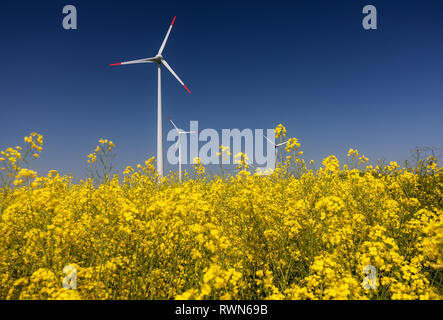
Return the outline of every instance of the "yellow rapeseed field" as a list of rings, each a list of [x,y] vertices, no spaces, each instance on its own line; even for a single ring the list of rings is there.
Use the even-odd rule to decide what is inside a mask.
[[[209,176],[199,159],[195,159],[195,168],[186,174],[182,184],[174,173],[159,181],[153,158],[134,168],[128,166],[121,176],[111,175],[109,168],[115,144],[102,138],[96,149],[87,157],[92,177],[74,184],[70,176],[61,176],[55,171],[50,171],[47,176],[39,176],[30,163],[42,153],[43,137],[35,132],[25,139],[25,147],[6,148],[0,156],[0,299],[441,299],[443,295],[443,199],[443,173],[434,156],[421,160],[412,167],[403,168],[394,162],[384,166],[369,166],[367,157],[350,148],[346,164],[340,164],[335,156],[326,157],[318,170],[303,160],[299,141],[292,137],[280,155],[277,170],[266,176],[254,174],[246,161],[247,155],[237,154],[237,171],[234,175]],[[75,271],[76,289],[63,286],[66,277],[74,278],[66,270],[66,266]],[[276,129],[276,139],[286,139],[286,129],[280,124]],[[373,266],[376,274],[375,280],[367,280],[366,266]],[[230,150],[222,145],[219,156],[223,157]]]

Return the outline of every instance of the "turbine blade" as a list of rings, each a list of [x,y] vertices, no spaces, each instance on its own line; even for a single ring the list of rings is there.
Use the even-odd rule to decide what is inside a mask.
[[[274,142],[273,142],[268,138],[264,135],[263,135],[269,142],[275,146],[276,146]]]
[[[178,146],[179,146],[180,140],[180,138],[181,136],[179,132],[178,137],[176,144],[174,146],[174,151],[176,151]]]
[[[145,63],[152,63],[154,58],[143,58],[145,59],[141,59],[135,60],[122,62],[111,64],[110,65],[110,66],[123,65],[128,64]]]
[[[164,65],[172,74],[179,82],[181,84],[182,84],[189,93],[191,93],[190,91],[178,76],[169,65],[166,61],[167,60],[162,60],[162,64],[164,64]]]
[[[287,141],[276,145],[277,147],[288,143],[290,141]]]
[[[163,51],[169,36],[171,31],[176,17],[174,15],[174,17],[171,23],[167,33],[160,48],[158,52],[158,55],[161,55]]]
[[[168,118],[176,130],[177,132],[181,132],[180,131],[170,117],[168,115]]]

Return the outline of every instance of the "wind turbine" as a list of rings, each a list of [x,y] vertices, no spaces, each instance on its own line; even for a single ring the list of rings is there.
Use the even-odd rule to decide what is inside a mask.
[[[182,169],[181,145],[181,135],[183,134],[187,134],[198,133],[198,131],[191,131],[187,132],[182,130],[178,128],[177,127],[170,117],[168,115],[168,118],[174,127],[177,132],[178,136],[177,142],[174,148],[174,150],[176,150],[178,145],[179,154],[178,158],[179,166],[179,181],[182,182]]]
[[[277,163],[278,148],[288,143],[289,141],[289,140],[282,143],[276,144],[267,137],[264,134],[263,136],[274,146],[275,152],[275,159],[274,170],[275,170]]]
[[[164,177],[163,176],[163,153],[162,120],[162,105],[161,82],[161,65],[164,65],[172,74],[185,89],[190,93],[190,91],[162,56],[163,51],[171,31],[176,17],[174,16],[166,35],[157,54],[154,57],[141,59],[110,64],[110,66],[124,65],[128,64],[147,63],[152,63],[156,62],[158,65],[158,99],[157,122],[157,170],[160,178]]]

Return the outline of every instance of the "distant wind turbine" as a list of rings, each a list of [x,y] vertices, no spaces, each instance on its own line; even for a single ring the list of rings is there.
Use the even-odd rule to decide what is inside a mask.
[[[158,65],[158,100],[157,123],[157,170],[160,178],[164,177],[163,176],[163,153],[162,120],[162,105],[161,82],[161,65],[164,65],[172,74],[185,89],[190,93],[190,91],[178,76],[164,59],[162,54],[171,31],[176,17],[174,16],[167,33],[159,50],[156,56],[149,58],[116,63],[109,65],[112,66],[142,63],[151,63],[156,62]]]
[[[263,136],[274,146],[275,152],[275,160],[274,169],[276,168],[277,162],[278,148],[288,143],[289,141],[289,140],[282,143],[276,144],[267,137],[264,134]]]
[[[169,116],[168,117],[168,118],[174,127],[178,135],[177,143],[175,145],[174,150],[176,150],[178,145],[179,155],[178,154],[179,169],[179,181],[182,182],[182,166],[181,147],[181,135],[186,134],[198,133],[198,131],[191,131],[187,132],[182,130],[178,128]]]

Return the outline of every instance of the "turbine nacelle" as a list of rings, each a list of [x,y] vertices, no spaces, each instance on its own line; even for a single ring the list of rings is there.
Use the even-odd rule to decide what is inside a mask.
[[[157,62],[159,64],[161,64],[164,59],[162,55],[158,54],[156,56],[150,59],[150,61]]]

